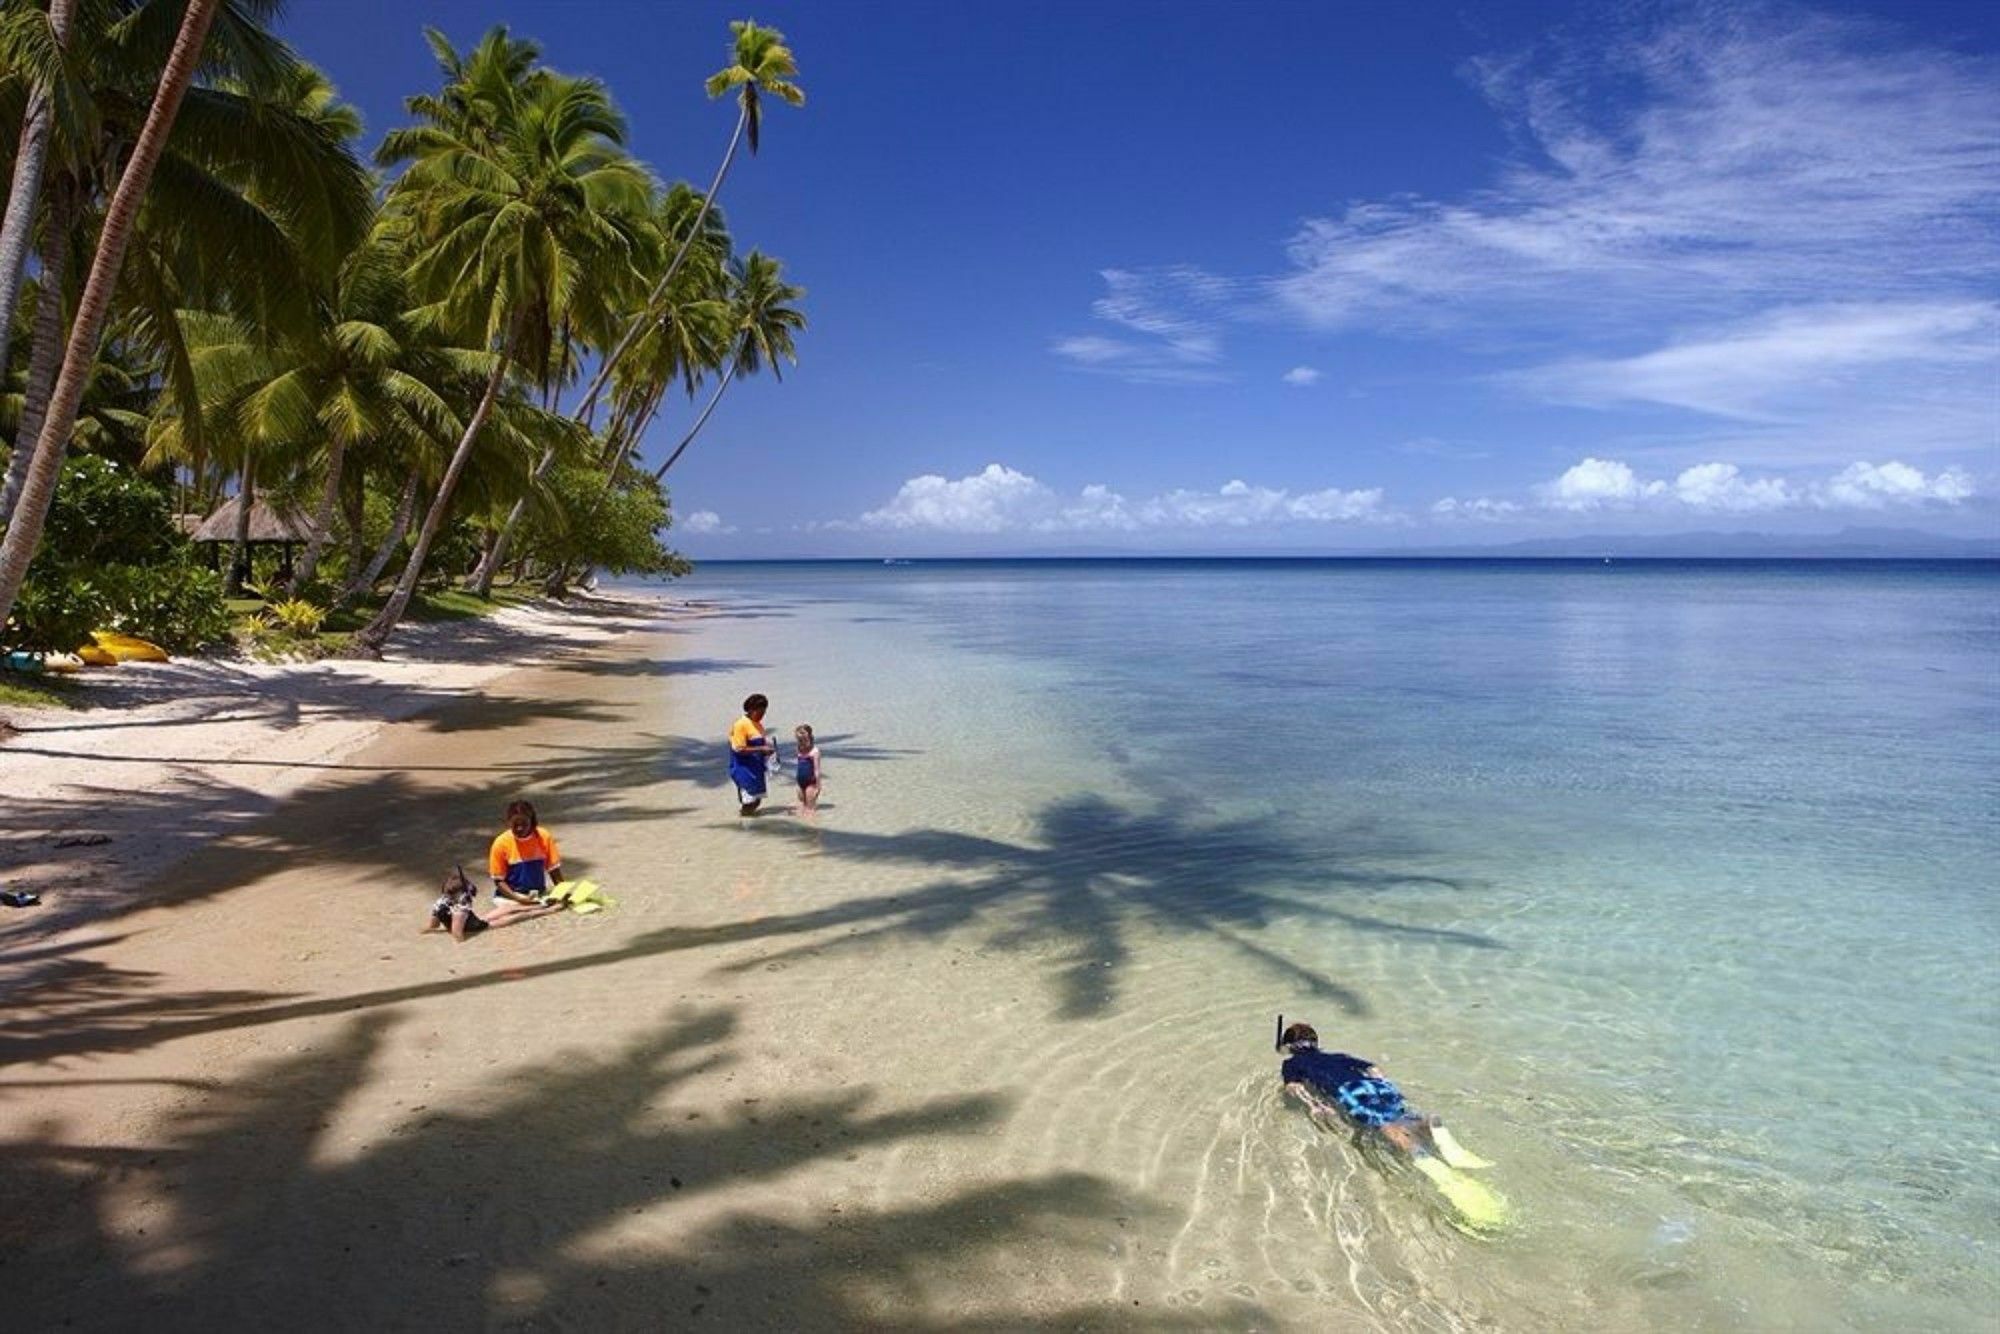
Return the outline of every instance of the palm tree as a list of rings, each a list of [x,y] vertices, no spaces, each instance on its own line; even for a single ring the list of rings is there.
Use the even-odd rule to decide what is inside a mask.
[[[39,205],[43,172],[51,137],[61,64],[67,45],[74,0],[52,0],[46,18],[33,8],[7,16],[10,40],[8,44],[26,48],[24,54],[56,67],[56,78],[34,79],[23,118],[18,150],[4,218],[0,218],[0,329],[11,333],[23,281],[30,238]],[[8,338],[0,341],[0,377],[6,372]]]
[[[167,389],[186,398],[193,393],[174,312],[187,307],[227,307],[266,322],[302,327],[312,308],[301,275],[330,271],[373,211],[369,183],[347,144],[359,128],[324,83],[244,12],[270,8],[268,0],[222,0],[201,57],[204,80],[186,91],[133,227],[113,300],[114,310],[138,316],[131,336],[159,356]],[[116,180],[120,164],[150,113],[151,91],[176,32],[161,26],[168,2],[92,0],[80,7],[69,47],[44,193],[40,290],[55,299],[37,304],[20,441],[0,493],[0,520],[11,517],[62,360],[64,297],[73,302],[84,275],[65,282],[71,250],[83,248],[103,183]],[[0,44],[0,60],[31,73],[36,66],[15,45]]]
[[[377,157],[386,164],[409,163],[390,195],[389,206],[408,216],[416,251],[408,272],[415,291],[435,297],[426,315],[498,351],[492,370],[440,482],[402,575],[384,608],[355,638],[359,651],[377,656],[404,614],[469,458],[515,364],[546,364],[548,343],[593,274],[629,260],[650,199],[651,181],[621,149],[626,127],[600,82],[540,73],[492,91],[472,118],[411,106],[427,122],[389,135]]]
[[[781,379],[780,361],[796,362],[794,334],[806,328],[805,315],[789,303],[802,299],[805,289],[782,281],[781,262],[753,249],[740,264],[733,266],[732,321],[736,335],[734,349],[712,398],[679,444],[653,474],[656,480],[663,478],[700,432],[736,374],[755,374],[768,365],[774,378]]]
[[[189,0],[149,112],[109,204],[48,411],[16,510],[0,545],[0,626],[8,619],[41,536],[61,459],[77,414],[84,385],[94,367],[101,336],[133,226],[172,125],[192,80],[220,0]]]
[[[649,417],[675,376],[683,377],[691,394],[697,374],[720,361],[709,331],[722,313],[719,298],[731,243],[723,218],[686,186],[678,183],[661,196],[653,212],[653,231],[662,246],[681,245],[697,262],[683,268],[679,281],[665,288],[655,286],[652,306],[641,322],[646,337],[630,346],[639,353],[640,372],[625,379],[607,425],[608,437]],[[517,500],[488,546],[467,584],[480,598],[489,597],[494,577],[505,564],[511,539],[522,520],[534,488],[546,477],[556,455],[552,450],[541,455],[530,477],[530,491]],[[591,413],[579,412],[578,421],[587,424]],[[634,359],[628,356],[623,364],[629,369]],[[699,243],[687,246],[689,236]]]
[[[747,138],[753,156],[758,152],[763,95],[768,94],[794,107],[803,106],[806,94],[792,79],[797,75],[796,59],[778,30],[758,26],[753,20],[731,21],[733,62],[709,78],[704,85],[709,96],[717,99],[733,89],[738,90],[739,117],[717,172],[707,192],[702,195],[701,210],[669,264],[655,284],[642,311],[605,358],[578,409],[578,417],[587,417],[610,375],[644,327],[647,313],[666,291],[702,227],[703,220],[720,191],[740,143]]]

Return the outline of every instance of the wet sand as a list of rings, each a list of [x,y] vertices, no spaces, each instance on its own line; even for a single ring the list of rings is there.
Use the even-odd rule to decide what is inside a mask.
[[[1022,1069],[1051,1066],[1031,1027],[1009,1033],[1009,1019],[1047,1008],[1021,958],[941,939],[919,970],[868,942],[872,924],[921,911],[962,923],[922,846],[833,891],[808,874],[822,831],[778,814],[745,831],[727,811],[717,738],[661,730],[661,693],[735,691],[740,670],[690,621],[613,641],[394,722],[270,811],[244,814],[226,780],[186,775],[170,793],[124,793],[120,802],[170,803],[197,853],[151,883],[145,908],[104,914],[84,929],[5,937],[0,1071],[0,1282],[18,1327],[603,1328],[1279,1327],[1248,1286],[1195,1306],[1126,1283],[1137,1247],[1173,1237],[1178,1206],[1107,1175],[987,1152],[1020,1103]],[[418,932],[443,867],[478,858],[508,798],[527,793],[562,840],[571,874],[597,878],[620,902],[601,916],[545,918],[460,944]],[[957,988],[981,997],[978,1014],[952,1012]]]

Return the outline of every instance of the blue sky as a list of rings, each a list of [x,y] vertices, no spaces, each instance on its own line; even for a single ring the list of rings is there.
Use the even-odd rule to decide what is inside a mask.
[[[787,33],[810,101],[768,111],[761,155],[739,161],[720,198],[739,244],[775,253],[809,293],[798,367],[737,386],[672,475],[677,545],[697,556],[1384,548],[1585,533],[1902,526],[1979,537],[2000,532],[2000,9],[1981,4],[950,4],[796,1],[750,12]],[[735,4],[497,0],[294,0],[283,30],[365,113],[372,137],[401,121],[401,98],[438,81],[419,29],[434,24],[464,46],[497,21],[541,42],[551,66],[604,78],[632,123],[632,147],[663,176],[707,183],[734,120],[700,85],[725,60]],[[679,405],[656,422],[649,451],[663,457],[697,406]]]

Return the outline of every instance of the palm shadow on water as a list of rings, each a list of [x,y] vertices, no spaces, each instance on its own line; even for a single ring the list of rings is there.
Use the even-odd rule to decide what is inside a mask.
[[[1062,1020],[1088,1019],[1112,1009],[1139,930],[1216,940],[1280,980],[1358,1016],[1370,1011],[1359,992],[1248,935],[1281,922],[1303,922],[1421,943],[1497,950],[1499,942],[1480,933],[1400,923],[1341,902],[1417,888],[1458,891],[1464,883],[1435,875],[1382,869],[1383,864],[1415,853],[1365,822],[1322,834],[1322,846],[1310,849],[1288,838],[1271,817],[1202,824],[1163,810],[1129,812],[1096,795],[1053,801],[1037,815],[1034,843],[1018,843],[942,830],[921,830],[890,835],[784,825],[824,855],[948,870],[953,876],[905,891],[847,902],[790,919],[760,919],[761,935],[845,925],[850,930],[832,942],[802,946],[729,965],[744,970],[802,954],[864,949],[900,940],[935,939],[963,930],[983,931],[989,947],[1004,951],[1043,952]],[[1291,890],[1308,873],[1316,886],[1309,894]]]
[[[975,1093],[878,1111],[868,1089],[790,1095],[775,1077],[754,1104],[699,1110],[691,1082],[732,1065],[733,1013],[687,1007],[657,1030],[604,1057],[562,1056],[493,1081],[471,1111],[405,1107],[400,1124],[356,1150],[329,1135],[356,1090],[365,1089],[392,1026],[425,1021],[382,1012],[353,1018],[313,1051],[282,1057],[187,1102],[152,1144],[73,1144],[56,1123],[0,1145],[0,1280],[17,1327],[392,1328],[1103,1328],[1139,1317],[1127,1302],[1064,1304],[1037,1298],[1050,1266],[1093,1261],[1121,1218],[1160,1219],[1162,1210],[1086,1173],[1000,1179],[922,1203],[873,1208],[869,1169],[843,1166],[915,1141],[990,1132],[1007,1110],[1003,1099]],[[791,1204],[751,1209],[716,1201],[716,1192],[781,1182],[824,1161],[820,1176],[787,1191]],[[1215,1327],[1215,1308],[1197,1321],[1148,1303],[1148,1326]],[[940,1291],[969,1281],[979,1294],[964,1317]],[[1246,1302],[1228,1310],[1230,1323],[1258,1323]]]

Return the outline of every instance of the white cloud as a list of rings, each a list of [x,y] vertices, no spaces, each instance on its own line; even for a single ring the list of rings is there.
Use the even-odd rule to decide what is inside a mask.
[[[1710,462],[1686,468],[1671,480],[1642,478],[1625,462],[1588,457],[1556,478],[1533,489],[1542,507],[1573,512],[1640,509],[1718,514],[1751,514],[1790,509],[1877,510],[1898,506],[1957,505],[1976,494],[1972,479],[1964,471],[1948,468],[1930,475],[1902,462],[1852,464],[1832,477],[1819,480],[1745,476],[1734,463]],[[1434,507],[1434,513],[1462,513],[1467,503],[1454,501],[1449,511]]]
[[[1446,497],[1432,504],[1431,515],[1441,519],[1505,520],[1516,516],[1523,510],[1520,505],[1512,501],[1482,497],[1464,500],[1453,497]]]
[[[701,535],[735,533],[736,527],[725,524],[716,512],[708,510],[697,510],[676,517],[675,526],[687,533]]]
[[[1050,350],[1076,367],[1141,383],[1214,383],[1229,377],[1219,366],[1222,356],[1218,318],[1231,299],[1235,284],[1188,265],[1144,272],[1115,269],[1100,272],[1107,291],[1093,303],[1092,315],[1122,331],[1118,337],[1092,333],[1060,337],[1052,341]]]
[[[1920,504],[1931,501],[1954,505],[1973,496],[1974,488],[1970,477],[1960,470],[1947,469],[1929,478],[1913,467],[1895,461],[1879,466],[1862,461],[1851,465],[1814,491],[1814,502],[1823,508],[1879,509],[1898,504]]]
[[[1821,16],[1790,7],[1708,9],[1647,34],[1589,33],[1525,56],[1477,62],[1472,73],[1523,149],[1486,189],[1456,200],[1405,198],[1364,202],[1303,225],[1289,247],[1294,269],[1273,285],[1284,308],[1324,328],[1393,319],[1419,328],[1496,318],[1510,325],[1657,327],[1662,309],[1720,314],[1821,299],[1827,291],[1870,300],[1977,282],[1993,271],[1996,245],[1989,214],[2000,194],[2000,86],[1991,60],[1909,47],[1886,24]]]
[[[1607,507],[1628,507],[1642,499],[1652,498],[1664,493],[1667,487],[1661,482],[1642,483],[1628,464],[1618,461],[1585,458],[1553,481],[1542,485],[1538,491],[1544,503],[1554,509],[1585,510]]]
[[[1995,307],[1979,302],[1832,304],[1778,310],[1625,358],[1578,358],[1512,376],[1513,381],[1554,400],[1592,406],[1638,401],[1665,404],[1730,418],[1772,421],[1810,414],[1832,392],[1860,387],[1870,373],[1915,362],[1975,364],[1991,360],[1995,326]],[[1873,393],[1896,391],[1893,379]]]
[[[1030,476],[996,463],[959,480],[929,474],[907,480],[888,503],[861,516],[859,525],[866,528],[976,534],[1020,533],[1041,534],[1262,528],[1277,525],[1392,521],[1380,488],[1299,492],[1256,486],[1237,479],[1212,492],[1178,489],[1142,499],[1130,499],[1103,485],[1092,485],[1067,498]]]
[[[1317,383],[1322,377],[1322,372],[1313,367],[1301,365],[1290,369],[1281,376],[1283,383],[1297,387],[1306,387]]]

